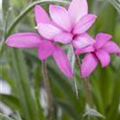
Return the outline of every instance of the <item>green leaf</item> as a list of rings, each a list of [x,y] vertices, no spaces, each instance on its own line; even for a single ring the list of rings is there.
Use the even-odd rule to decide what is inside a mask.
[[[16,95],[19,100],[21,105],[22,111],[21,111],[23,116],[27,119],[32,120],[34,119],[39,120],[38,113],[38,109],[34,98],[33,97],[32,92],[30,86],[28,74],[25,61],[24,58],[24,56],[20,50],[10,49],[11,57],[12,55],[11,60],[12,63],[11,66],[13,68],[14,72],[14,81],[15,85]],[[34,110],[33,108],[34,105]]]
[[[98,13],[98,17],[97,20],[94,25],[90,30],[90,33],[95,34],[95,35],[99,32],[103,32],[108,33],[112,35],[114,35],[115,25],[116,25],[116,21],[117,13],[116,15],[117,12],[115,8],[113,7],[114,6],[109,3],[109,2],[105,2],[103,6],[101,8]]]
[[[118,12],[119,14],[120,12],[120,1],[118,0],[108,0],[116,9]]]
[[[74,108],[70,105],[71,104],[67,102],[59,99],[60,100],[56,99],[58,100],[56,101],[59,106],[60,104],[60,106],[63,110],[64,111],[68,113],[66,114],[69,114],[72,118],[77,120],[78,119],[82,116],[78,115],[76,114],[78,113],[76,113]]]
[[[101,91],[99,89],[99,85],[98,83],[97,85],[98,81],[97,79],[91,79],[91,83],[92,85],[91,86],[93,98],[94,102],[93,100],[95,107],[96,105],[97,110],[103,114],[105,113],[105,110],[103,106],[103,102],[102,97],[100,93]],[[99,78],[99,77],[98,76],[98,78]]]
[[[12,109],[15,110],[19,110],[20,113],[21,108],[19,100],[14,96],[12,95],[0,94],[0,100]]]
[[[83,114],[83,117],[87,117],[85,116],[90,117],[94,117],[105,118],[103,115],[94,109],[87,108],[86,112]]]
[[[40,67],[40,66],[36,68],[35,72],[35,76],[34,85],[35,97],[37,104],[37,105],[39,109],[39,115],[42,120],[46,119],[45,118],[44,114],[44,110],[42,108],[40,104],[40,87],[42,80],[42,76],[41,72],[42,74]]]
[[[79,113],[83,112],[85,105],[85,101],[82,90],[79,96],[80,98],[80,100],[77,99],[74,91],[74,87],[71,83],[70,85],[70,81],[71,81],[73,80],[69,79],[62,75],[63,74],[59,72],[55,67],[54,63],[50,62],[51,63],[47,65],[49,65],[48,68],[49,71],[48,71],[50,79],[52,82],[52,86],[54,86],[54,90],[52,92],[56,95],[54,96],[56,97],[60,97],[58,96],[56,96],[57,94],[58,95],[58,91],[60,91],[59,93],[61,98],[67,99],[66,100],[67,102],[68,100],[75,109],[77,111],[75,112],[79,114]]]
[[[5,115],[0,113],[0,120],[15,120]]]
[[[6,71],[1,68],[0,73],[1,71],[1,78],[7,82],[11,87],[13,90],[15,87],[15,85],[12,79],[7,75]]]
[[[116,73],[114,73],[115,75],[113,81],[114,87],[112,95],[112,101],[110,105],[109,104],[109,108],[107,112],[106,119],[106,120],[110,120],[117,119],[118,115],[119,115],[119,111],[120,99],[120,86],[119,88],[120,84],[120,78],[119,80],[120,76],[120,72],[119,69],[120,65],[117,64],[118,69],[115,71],[114,70],[112,71]]]

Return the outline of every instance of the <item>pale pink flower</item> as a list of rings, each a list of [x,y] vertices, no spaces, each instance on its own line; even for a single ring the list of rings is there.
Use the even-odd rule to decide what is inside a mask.
[[[37,27],[39,32],[44,38],[49,39],[54,39],[54,41],[66,44],[68,43],[72,43],[75,48],[80,48],[85,47],[94,43],[95,41],[86,33],[88,29],[92,26],[96,19],[96,15],[88,13],[88,8],[87,1],[85,0],[73,0],[70,5],[67,11],[64,7],[63,7],[56,5],[50,5],[49,7],[49,11],[51,18],[53,22],[48,21],[45,23],[39,23]],[[36,17],[41,17],[37,15],[36,15]]]
[[[99,35],[98,33],[95,39],[97,41],[92,45],[81,49],[77,49],[75,52],[76,54],[80,54],[87,53],[83,59],[82,64],[80,70],[81,74],[83,78],[88,76],[94,71],[97,66],[99,61],[100,61],[101,64],[103,68],[109,65],[111,60],[110,55],[111,54],[116,54],[120,55],[120,50],[119,46],[114,42],[109,40],[113,37],[111,35],[103,33],[99,33]]]
[[[58,45],[54,44],[53,40],[51,39],[53,38],[49,39],[41,37],[42,36],[36,33],[28,32],[26,33],[17,33],[12,35],[7,38],[6,43],[9,46],[17,48],[34,48],[34,47],[38,48],[38,56],[40,60],[44,60],[48,58],[49,56],[53,56],[54,59],[62,72],[67,76],[71,78],[72,76],[73,78],[73,75],[69,61],[65,53]],[[44,23],[49,23],[51,22],[48,15],[47,14],[42,7],[38,6],[36,6],[35,9],[35,16],[37,24]],[[49,30],[47,30],[46,31],[49,35]]]

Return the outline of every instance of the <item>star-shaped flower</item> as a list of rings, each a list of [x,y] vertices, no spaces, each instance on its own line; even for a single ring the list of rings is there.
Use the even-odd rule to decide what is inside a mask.
[[[55,43],[51,37],[51,39],[47,39],[45,36],[45,38],[43,37],[39,34],[31,32],[27,32],[25,33],[17,33],[12,35],[7,38],[6,43],[9,46],[17,48],[32,48],[36,47],[38,50],[38,56],[40,60],[44,60],[48,58],[49,56],[53,56],[54,59],[61,71],[67,76],[71,78],[73,77],[73,74],[71,68],[70,63],[67,57],[67,56],[63,50],[57,45]],[[51,21],[49,17],[42,7],[38,6],[36,6],[35,9],[35,16],[37,24],[37,25],[40,24],[47,23],[51,23]],[[46,32],[49,34],[49,28]]]
[[[96,15],[88,13],[88,9],[87,0],[73,0],[70,5],[67,11],[64,7],[63,7],[56,5],[50,5],[49,10],[50,15],[52,20],[52,22],[48,21],[45,23],[39,23],[37,27],[39,32],[44,38],[49,39],[54,39],[54,41],[66,44],[68,43],[72,43],[75,48],[82,48],[92,44],[95,42],[87,33],[87,30],[92,26],[96,19]],[[36,14],[36,17],[40,18],[39,14]],[[36,6],[36,11],[39,11],[39,7],[37,8]]]
[[[80,54],[87,53],[83,59],[82,64],[80,70],[81,74],[83,78],[88,76],[94,71],[97,66],[99,61],[100,61],[101,64],[103,68],[109,65],[111,60],[110,58],[110,54],[115,54],[120,55],[120,50],[119,46],[114,42],[109,40],[113,37],[111,35],[103,33],[99,33],[99,35],[98,33],[95,39],[97,41],[92,45],[84,48],[82,49],[78,49],[74,52],[77,54]]]

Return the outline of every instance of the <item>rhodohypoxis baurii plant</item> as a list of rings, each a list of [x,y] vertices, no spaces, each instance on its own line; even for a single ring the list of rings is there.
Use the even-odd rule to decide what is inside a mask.
[[[111,35],[103,33],[98,33],[96,37],[95,38],[96,42],[94,44],[87,47],[81,49],[77,49],[76,52],[76,54],[80,54],[87,53],[84,58],[82,62],[82,64],[80,68],[80,71],[83,78],[86,77],[87,77],[94,71],[97,66],[99,61],[100,61],[101,64],[103,68],[109,65],[111,60],[110,58],[110,54],[116,54],[120,55],[120,49],[118,45],[114,42],[110,40],[112,37]]]
[[[54,5],[50,5],[49,10],[49,14],[50,12],[51,20],[48,15],[45,11],[41,6],[35,6],[35,16],[37,24],[37,27],[40,34],[28,32],[26,33],[17,33],[12,35],[7,39],[6,44],[12,47],[21,48],[30,48],[37,47],[38,49],[38,56],[40,60],[44,60],[48,57],[52,55],[54,59],[63,73],[69,77],[73,78],[73,75],[69,61],[65,53],[64,52],[58,45],[54,44],[55,42],[68,43],[73,43],[74,48],[82,48],[94,43],[94,41],[86,32],[92,25],[95,21],[96,17],[96,15],[90,14],[88,14],[88,8],[87,1],[85,0],[73,0],[70,5],[68,9],[68,11],[64,8],[60,6]]]
[[[82,61],[82,63],[80,66],[80,73],[84,81],[86,92],[86,97],[89,103],[90,99],[89,96],[89,92],[87,87],[89,87],[89,82],[88,76],[94,71],[100,61],[101,65],[102,63],[102,67],[105,67],[109,65],[110,61],[110,54],[114,53],[120,55],[120,49],[116,43],[109,40],[113,37],[111,35],[103,33],[99,33],[94,40],[87,32],[89,28],[93,25],[97,17],[93,14],[88,13],[88,7],[87,0],[72,0],[72,1],[67,9],[63,7],[56,5],[50,5],[49,7],[49,11],[50,17],[46,12],[41,6],[37,5],[36,5],[34,10],[35,14],[35,21],[36,19],[38,33],[31,32],[17,33],[12,35],[7,38],[6,43],[9,46],[17,48],[37,48],[38,50],[38,56],[40,60],[44,61],[43,67],[42,70],[44,71],[43,76],[44,83],[48,81],[47,77],[46,66],[45,62],[48,57],[52,56],[60,69],[66,76],[72,78],[75,83],[75,87],[77,98],[78,94],[77,87],[74,75],[72,69],[71,71],[71,66],[66,54],[65,53],[62,49],[57,43],[68,44],[72,44],[73,47],[76,55],[76,59],[80,57],[77,55],[85,54],[85,56]],[[52,99],[51,94],[48,88],[49,88],[49,82],[47,86],[45,83],[45,88],[47,93],[48,99],[52,104]],[[51,108],[52,110],[51,104],[50,104],[49,108]]]
[[[25,33],[17,33],[12,35],[7,38],[6,43],[9,46],[17,48],[34,48],[34,47],[38,48],[38,55],[39,59],[44,61],[45,60],[50,56],[53,56],[54,59],[62,72],[67,76],[71,78],[72,78],[73,75],[69,61],[66,54],[65,53],[58,45],[54,44],[54,42],[52,38],[50,39],[45,38],[40,35],[40,34],[29,32]],[[42,7],[38,6],[36,6],[35,9],[35,17],[37,25],[45,23],[52,23],[49,17]],[[48,33],[49,33],[49,30],[45,31]],[[40,27],[39,30],[41,29]]]
[[[102,65],[102,67],[106,67],[110,62],[110,58],[109,54],[111,53],[115,53],[120,54],[119,50],[120,51],[118,46],[113,42],[109,41],[112,37],[111,35],[100,33],[95,37],[96,41],[90,36],[87,34],[87,30],[92,26],[96,19],[96,15],[88,13],[88,7],[87,0],[73,0],[70,4],[67,11],[64,7],[63,7],[56,5],[50,5],[49,8],[50,18],[48,15],[42,7],[38,5],[35,6],[35,17],[38,31],[40,34],[30,32],[24,33],[17,33],[12,35],[7,39],[6,44],[12,47],[21,48],[30,48],[37,47],[38,49],[38,56],[40,60],[44,60],[48,58],[49,56],[53,56],[54,59],[63,73],[67,76],[72,78],[73,74],[71,68],[70,63],[64,51],[57,45],[54,43],[59,42],[65,44],[72,43],[75,50],[76,50],[76,54],[78,54],[87,53],[84,59],[80,69],[82,77],[86,77],[90,75],[94,70],[96,67],[98,63],[98,61],[100,61]],[[89,65],[91,62],[91,66]],[[111,50],[112,52],[109,51]]]
[[[96,19],[96,15],[88,13],[88,9],[87,0],[73,0],[70,5],[67,11],[64,7],[63,7],[56,5],[50,5],[49,7],[49,11],[51,18],[53,22],[47,21],[43,23],[39,23],[37,27],[39,32],[44,38],[49,39],[54,39],[54,41],[59,42],[65,44],[72,43],[75,49],[76,48],[81,48],[89,45],[94,43],[94,40],[87,34],[87,30],[92,26]]]

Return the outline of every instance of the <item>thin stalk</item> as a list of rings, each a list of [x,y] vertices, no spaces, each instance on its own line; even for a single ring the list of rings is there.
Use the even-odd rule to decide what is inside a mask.
[[[69,55],[70,55],[69,58],[71,58],[70,63],[71,61],[72,70],[74,74],[73,79],[74,84],[74,88],[77,100],[78,98],[79,100],[79,94],[77,84],[75,72],[74,65],[75,67],[75,53],[74,55],[75,51],[75,50],[73,46],[71,45],[70,44]],[[71,51],[71,52],[70,53],[70,51]]]
[[[48,104],[48,117],[47,115],[48,119],[49,120],[53,120],[54,118],[55,113],[54,108],[54,104],[51,91],[49,80],[47,70],[47,62],[45,61],[44,60],[42,66],[43,76],[44,86],[46,91]]]
[[[85,92],[86,100],[89,106],[92,106],[92,98],[90,86],[89,79],[89,77],[85,77],[87,78],[80,78],[83,79],[84,89],[85,87]],[[76,62],[78,67],[82,66],[81,65],[80,59],[78,55],[76,55]]]
[[[79,96],[77,84],[75,76],[74,76],[73,80],[74,82],[74,86],[77,99],[79,99]]]
[[[86,98],[88,105],[92,107],[92,98],[90,86],[89,78],[85,78],[84,77],[83,82],[84,85]]]

